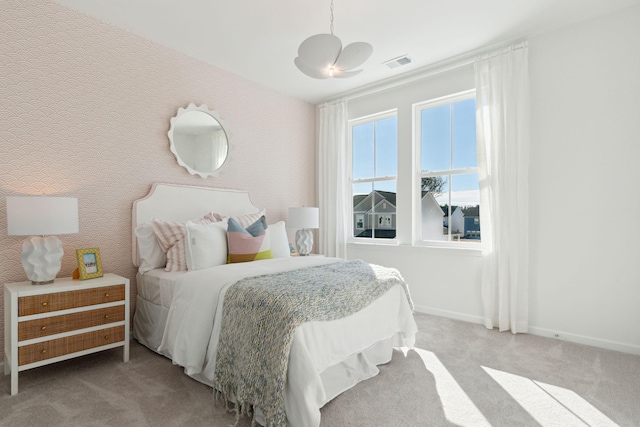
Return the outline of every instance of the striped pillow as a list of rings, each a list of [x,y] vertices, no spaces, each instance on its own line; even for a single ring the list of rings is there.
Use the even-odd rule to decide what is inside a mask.
[[[261,218],[259,217],[265,216],[265,210],[263,209],[258,212],[251,214],[247,214],[233,217],[239,224],[240,226],[245,228],[249,226],[255,222]],[[229,218],[229,217],[219,214],[215,212],[210,212],[203,217],[206,219],[208,219],[212,222],[218,222],[223,220]]]
[[[226,217],[213,211],[208,213],[202,218],[210,220],[212,222],[219,222],[223,221]]]
[[[167,261],[165,271],[187,271],[185,232],[186,234],[186,224],[182,222],[170,221],[164,221],[153,218],[151,222],[157,240],[161,248],[166,254]],[[192,222],[196,224],[207,224],[214,222],[207,218],[203,218]]]
[[[274,258],[270,246],[270,240],[265,217],[263,215],[256,221],[245,228],[234,218],[230,218],[227,231],[228,247],[228,263],[248,262],[257,260]]]

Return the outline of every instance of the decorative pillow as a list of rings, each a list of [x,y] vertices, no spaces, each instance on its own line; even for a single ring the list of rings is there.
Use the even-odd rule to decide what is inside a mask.
[[[245,228],[257,221],[260,217],[265,216],[265,210],[263,209],[258,212],[251,214],[247,214],[233,217],[239,224],[240,226]],[[229,217],[214,212],[210,212],[204,216],[204,219],[208,219],[212,222],[216,222],[225,220],[229,218]]]
[[[248,228],[253,224],[258,221],[262,218],[265,219],[264,223],[265,229],[267,228],[266,219],[266,214],[264,208],[258,212],[251,214],[247,214],[239,216],[233,217],[239,224],[242,227]]]
[[[270,237],[271,249],[274,258],[290,257],[290,250],[288,238],[284,221],[280,221],[276,223],[268,225],[268,232]]]
[[[209,212],[202,218],[210,220],[212,222],[220,222],[226,219],[226,217],[220,214],[213,212]]]
[[[228,262],[231,263],[245,262],[257,260],[274,258],[270,246],[270,240],[265,217],[263,215],[257,221],[245,228],[240,225],[238,221],[234,218],[229,219],[227,234],[228,244]]]
[[[135,233],[137,240],[138,256],[139,266],[139,272],[143,274],[146,272],[156,268],[165,267],[166,263],[166,256],[159,243],[155,235],[153,227],[151,223],[144,223],[135,228]]]
[[[164,221],[153,218],[151,222],[155,235],[160,246],[165,253],[167,261],[165,271],[187,271],[185,236],[185,223],[173,221]],[[193,222],[197,224],[207,224],[212,222],[208,219],[204,218]]]
[[[227,263],[227,238],[226,234],[227,226],[226,222],[221,222],[206,224],[198,224],[191,222],[187,222],[185,228],[186,240],[186,260],[188,271],[203,269]]]

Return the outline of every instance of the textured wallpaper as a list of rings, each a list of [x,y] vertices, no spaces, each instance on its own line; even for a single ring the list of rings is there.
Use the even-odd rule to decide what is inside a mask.
[[[104,271],[120,274],[132,280],[132,307],[135,303],[135,270],[131,261],[131,202],[146,195],[154,181],[248,190],[255,205],[266,208],[269,222],[285,219],[288,206],[314,205],[316,200],[315,171],[315,106],[284,95],[52,2],[43,0],[4,0],[0,12],[0,283],[27,280],[20,259],[23,237],[6,236],[6,196],[42,194],[78,197],[79,203],[80,233],[61,237],[65,252],[60,276],[68,276],[76,268],[75,248],[99,247]],[[167,134],[170,118],[191,102],[217,110],[231,135],[232,159],[220,177],[206,179],[189,175],[170,154]],[[0,325],[4,322],[2,295],[0,292]],[[0,349],[4,347],[4,328],[0,326]]]

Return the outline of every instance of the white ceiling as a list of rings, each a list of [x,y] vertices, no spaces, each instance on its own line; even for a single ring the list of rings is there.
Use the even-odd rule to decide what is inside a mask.
[[[293,64],[299,44],[310,35],[329,32],[329,0],[54,0],[59,3],[268,87],[292,96],[314,103],[334,98],[343,93],[485,47],[552,30],[638,4],[638,0],[334,0],[334,32],[345,45],[358,40],[373,44],[374,52],[363,66],[363,73],[348,79],[315,80],[304,75]],[[381,63],[404,54],[410,55],[416,63],[391,70]]]

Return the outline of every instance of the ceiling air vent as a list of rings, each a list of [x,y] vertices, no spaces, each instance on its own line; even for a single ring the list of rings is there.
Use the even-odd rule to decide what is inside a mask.
[[[408,55],[404,55],[399,57],[383,62],[383,65],[387,65],[390,69],[394,69],[402,66],[410,64],[414,62],[412,58]]]

